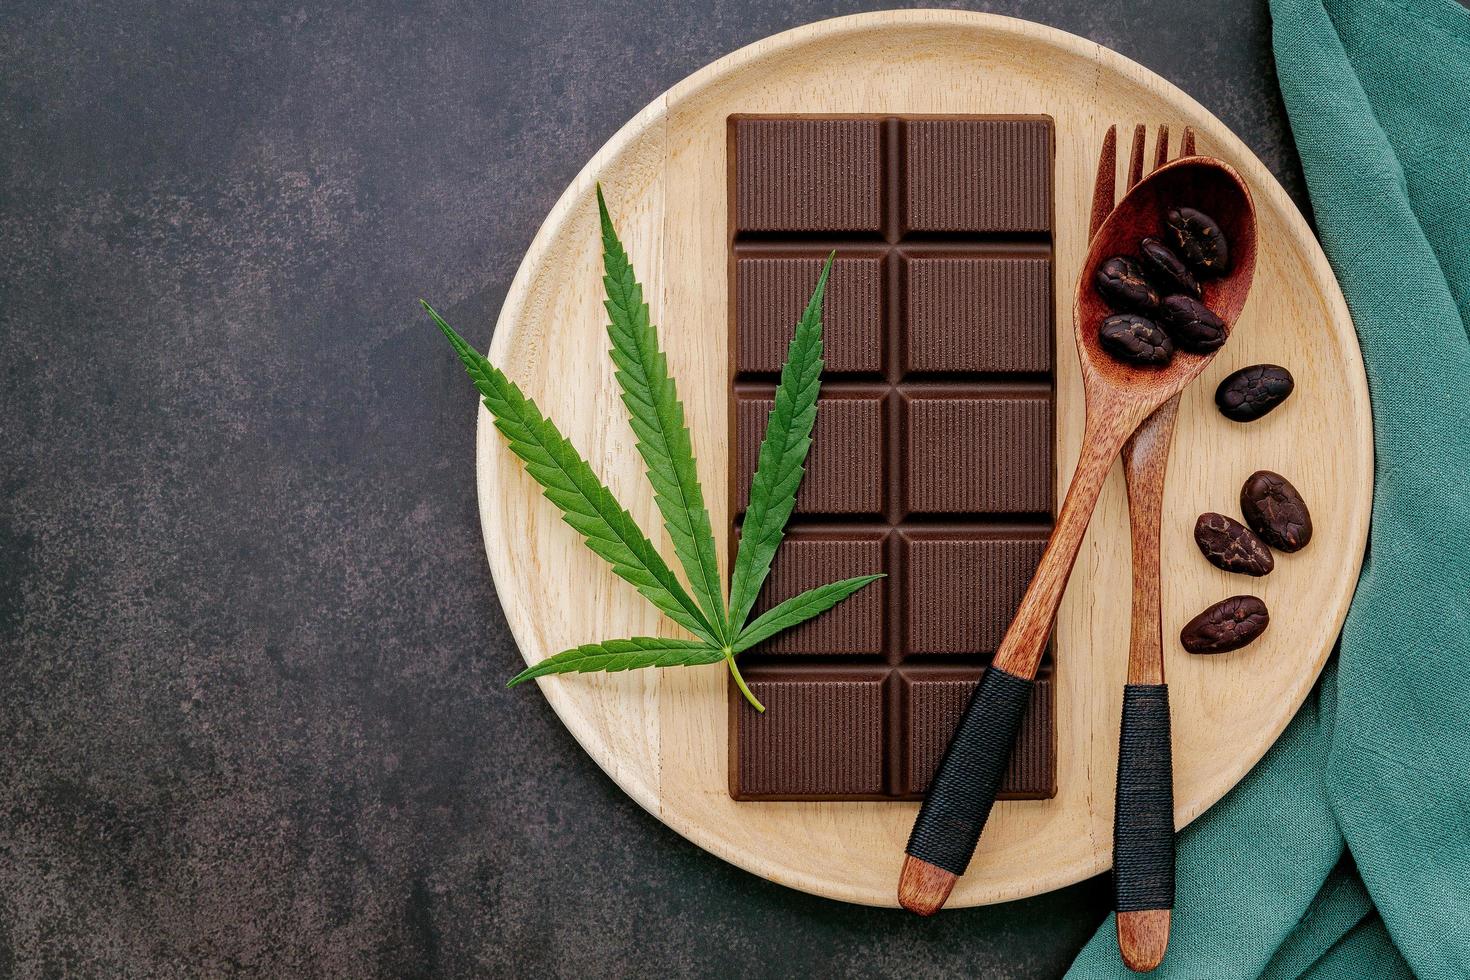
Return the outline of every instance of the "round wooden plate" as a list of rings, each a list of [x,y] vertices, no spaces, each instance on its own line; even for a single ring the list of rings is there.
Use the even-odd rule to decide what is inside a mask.
[[[606,356],[593,182],[600,180],[648,295],[684,400],[715,527],[726,527],[727,391],[726,116],[731,113],[1046,113],[1055,119],[1059,481],[1068,479],[1079,449],[1083,401],[1070,321],[1073,292],[1084,254],[1091,186],[1102,135],[1109,124],[1194,126],[1201,153],[1221,157],[1245,175],[1259,208],[1260,246],[1254,292],[1226,348],[1183,399],[1167,486],[1162,554],[1166,654],[1174,716],[1177,822],[1183,827],[1231,788],[1275,740],[1312,687],[1347,613],[1366,539],[1371,498],[1372,442],[1366,380],[1350,317],[1327,262],[1298,210],[1252,152],[1190,97],[1144,68],[1087,40],[1024,21],[966,12],[903,11],[834,19],[774,36],[723,58],[678,84],[632,119],[588,164],[552,210],[518,271],[496,328],[489,356],[536,398],[673,562]],[[572,734],[621,787],[657,818],[715,855],[783,884],[844,901],[891,906],[915,803],[735,803],[726,785],[726,670],[713,666],[542,679],[542,690]],[[1105,870],[1109,865],[1117,739],[1128,642],[1129,542],[1120,468],[1109,479],[1056,624],[1059,793],[1049,801],[999,803],[950,907],[1010,900],[1057,888]],[[490,565],[511,629],[529,663],[581,642],[677,630],[586,549],[502,444],[482,408],[477,445],[479,500]],[[1200,556],[1190,534],[1199,511],[1238,514],[1238,488],[1259,467],[1287,474],[1312,507],[1317,533],[1311,545],[1259,580],[1217,571]],[[1189,616],[1220,598],[1241,592],[1262,596],[1274,617],[1266,636],[1243,651],[1209,658],[1186,655],[1174,638]],[[1262,360],[1289,366],[1297,391],[1281,409],[1251,426],[1228,422],[1212,407],[1212,392],[1224,374]]]

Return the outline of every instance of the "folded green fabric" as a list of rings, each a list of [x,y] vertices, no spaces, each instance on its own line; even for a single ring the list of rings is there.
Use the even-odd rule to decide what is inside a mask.
[[[1376,442],[1375,493],[1369,551],[1336,656],[1315,693],[1271,752],[1235,790],[1180,835],[1176,908],[1169,954],[1156,976],[1163,978],[1470,978],[1470,330],[1470,12],[1449,0],[1270,0],[1277,69],[1323,242],[1353,314],[1368,372]],[[1071,978],[1124,977],[1111,916],[1073,964]]]

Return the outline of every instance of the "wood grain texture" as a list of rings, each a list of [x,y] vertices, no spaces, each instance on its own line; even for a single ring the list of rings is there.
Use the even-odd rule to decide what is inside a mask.
[[[903,908],[923,916],[931,915],[943,908],[959,877],[953,873],[910,855],[904,855],[898,900]]]
[[[1179,406],[1178,397],[1170,399],[1150,416],[1125,445],[1123,452],[1125,479],[1130,515],[1132,593],[1127,684],[1165,684],[1165,673],[1161,626],[1161,525],[1166,472]]]
[[[1058,351],[1057,469],[1064,480],[1077,460],[1083,425],[1081,372],[1072,351],[1070,286],[1082,268],[1097,148],[1109,124],[1148,119],[1197,129],[1200,150],[1240,169],[1255,194],[1261,230],[1256,289],[1227,346],[1183,397],[1163,517],[1162,564],[1168,571],[1163,613],[1167,633],[1230,590],[1249,589],[1277,611],[1271,631],[1246,650],[1210,659],[1167,650],[1175,715],[1176,821],[1182,827],[1231,788],[1275,740],[1312,686],[1345,616],[1366,538],[1371,492],[1371,430],[1365,377],[1351,322],[1332,273],[1302,217],[1259,160],[1200,105],[1147,70],[1082,38],[1011,19],[964,12],[906,11],[841,18],[775,36],[722,59],[676,86],[635,117],[591,160],[552,211],[527,253],[500,315],[490,353],[560,425],[646,529],[661,526],[606,359],[593,181],[603,180],[616,221],[643,280],[684,400],[716,527],[728,523],[725,467],[728,387],[726,117],[733,112],[1046,113],[1056,120],[1055,202]],[[736,803],[726,792],[726,674],[712,668],[543,679],[538,684],[574,736],[628,794],[679,833],[733,863],[789,886],[845,901],[891,906],[916,803]],[[1019,898],[1076,882],[1109,866],[1120,693],[1128,643],[1129,563],[1121,466],[1108,476],[1057,619],[1058,793],[1053,800],[1001,802],[951,903],[957,907]],[[480,508],[492,574],[510,627],[529,663],[580,641],[676,631],[584,548],[502,445],[482,410],[477,447]],[[1282,557],[1273,575],[1244,583],[1201,560],[1189,532],[1201,509],[1230,511],[1242,479],[1260,467],[1290,469],[1321,530],[1311,550]],[[1225,373],[1258,361],[1286,364],[1299,380],[1291,403],[1249,427],[1229,423],[1213,409],[1209,394]]]
[[[1166,954],[1170,930],[1171,910],[1166,909],[1120,914],[1117,918],[1118,937],[1125,965],[1134,972],[1150,972],[1158,967]]]

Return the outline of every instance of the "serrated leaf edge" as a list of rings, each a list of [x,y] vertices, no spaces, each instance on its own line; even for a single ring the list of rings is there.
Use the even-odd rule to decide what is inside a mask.
[[[714,630],[646,536],[565,436],[509,378],[469,344],[425,301],[422,305],[452,344],[494,419],[495,426],[543,490],[543,495],[561,510],[564,521],[582,535],[589,549],[611,564],[616,575],[629,582],[655,606],[704,641],[719,646]],[[622,547],[630,561],[621,561],[599,550],[596,544],[610,541]],[[574,489],[569,491],[550,485],[558,472]],[[579,501],[589,506],[590,514],[571,509]]]
[[[727,657],[723,650],[703,642],[657,637],[634,637],[579,645],[557,653],[523,670],[507,683],[508,688],[537,677],[564,673],[613,672],[652,667],[689,666],[720,663]]]
[[[814,587],[785,600],[763,613],[744,628],[732,644],[733,653],[740,654],[769,638],[829,610],[872,582],[885,578],[886,574],[878,573],[854,577]]]
[[[760,448],[756,470],[753,476],[730,588],[728,635],[739,634],[769,573],[772,560],[780,544],[802,480],[816,414],[822,367],[822,303],[835,252],[828,256],[816,286],[792,337]]]
[[[675,552],[694,593],[721,644],[727,641],[727,617],[711,522],[699,479],[685,412],[643,294],[643,289],[615,229],[600,186],[596,190],[603,248],[605,303],[609,318],[607,327],[615,373],[637,442],[636,447],[647,467],[646,473]]]

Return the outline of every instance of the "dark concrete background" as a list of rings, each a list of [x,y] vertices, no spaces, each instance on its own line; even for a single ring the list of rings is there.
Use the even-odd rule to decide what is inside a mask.
[[[701,852],[639,809],[584,755],[533,689],[503,689],[517,661],[485,564],[473,488],[474,399],[463,374],[414,301],[429,296],[481,347],[524,248],[565,184],[622,122],[672,83],[716,57],[779,29],[885,4],[814,0],[435,3],[130,2],[9,2],[0,17],[0,976],[859,975],[1056,977],[1103,916],[1110,897],[1105,878],[1008,906],[945,914],[932,921],[820,900],[765,882]],[[1264,3],[1051,0],[977,5],[1053,24],[1122,51],[1182,86],[1242,135],[1301,201],[1301,183],[1274,81]]]

